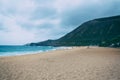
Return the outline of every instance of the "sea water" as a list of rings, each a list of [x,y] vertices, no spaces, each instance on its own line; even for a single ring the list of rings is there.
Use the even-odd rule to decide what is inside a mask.
[[[35,53],[33,54],[43,52],[47,51],[54,50],[58,49],[58,47],[46,46],[0,46],[0,56],[13,56],[20,55],[31,54]]]

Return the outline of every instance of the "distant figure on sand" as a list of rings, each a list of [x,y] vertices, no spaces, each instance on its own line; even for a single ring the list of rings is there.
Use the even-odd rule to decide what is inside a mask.
[[[91,46],[87,46],[87,49],[91,48],[89,47]]]

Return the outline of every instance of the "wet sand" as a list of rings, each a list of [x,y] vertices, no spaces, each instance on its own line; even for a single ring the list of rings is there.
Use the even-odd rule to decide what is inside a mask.
[[[38,54],[34,54],[18,56],[6,57],[0,57],[0,80],[120,80],[120,49],[108,48],[90,47],[92,48],[82,47],[76,47],[76,48],[65,50],[61,50],[46,52]]]

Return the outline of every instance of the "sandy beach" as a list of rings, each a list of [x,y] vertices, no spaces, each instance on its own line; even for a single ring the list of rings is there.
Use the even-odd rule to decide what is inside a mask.
[[[110,48],[90,47],[92,48],[80,47],[75,47],[77,48],[63,50],[59,50],[46,52],[38,54],[34,54],[18,56],[4,57],[0,57],[0,80],[120,80],[120,49]]]

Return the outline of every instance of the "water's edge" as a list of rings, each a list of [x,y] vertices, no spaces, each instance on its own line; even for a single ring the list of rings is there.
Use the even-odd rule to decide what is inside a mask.
[[[45,52],[57,50],[64,49],[70,49],[70,47],[59,47],[45,46],[0,46],[0,57],[14,56],[26,55],[31,54],[35,54]]]

